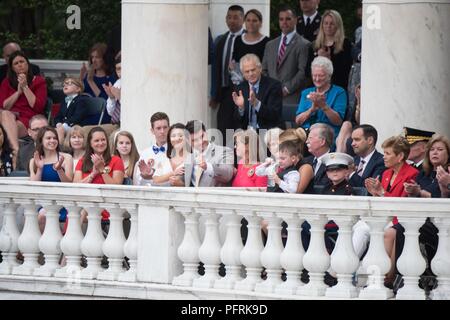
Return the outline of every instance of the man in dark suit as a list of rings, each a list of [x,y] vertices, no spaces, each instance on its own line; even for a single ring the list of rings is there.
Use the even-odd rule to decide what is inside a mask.
[[[237,107],[235,107],[235,127],[243,129],[250,127],[256,130],[261,129],[268,129],[280,126],[281,113],[282,109],[282,94],[281,83],[274,79],[262,75],[262,68],[261,63],[257,55],[253,54],[247,54],[241,58],[240,67],[245,80],[238,87],[238,92],[233,92],[232,95],[234,103]]]
[[[385,169],[383,155],[375,149],[377,141],[377,130],[372,126],[365,123],[354,128],[352,132],[352,146],[353,150],[356,155],[354,159],[355,165],[355,171],[350,176],[349,182],[355,187],[364,187],[364,180],[370,177],[375,178],[380,177]]]
[[[223,143],[225,146],[226,129],[234,129],[234,105],[231,94],[233,90],[233,86],[228,68],[233,54],[234,42],[237,36],[241,35],[244,31],[243,25],[244,21],[244,9],[238,5],[234,5],[229,7],[227,12],[226,21],[229,31],[217,37],[214,46],[214,52],[212,64],[211,95],[209,105],[213,108],[219,107],[217,115],[217,128],[221,131],[223,138]]]
[[[307,146],[311,156],[304,159],[313,166],[314,174],[314,185],[321,186],[328,184],[329,180],[326,174],[326,167],[322,161],[322,157],[330,152],[331,146],[334,140],[334,129],[328,125],[324,123],[314,123],[310,128],[308,137],[306,141]]]
[[[297,33],[301,35],[309,41],[312,42],[315,40],[319,31],[321,20],[321,16],[318,12],[318,7],[321,0],[299,0],[300,7],[303,14],[299,16],[297,26]]]
[[[9,58],[10,55],[15,52],[21,50],[21,48],[18,43],[10,42],[3,47],[3,57],[5,61],[5,64],[0,66],[0,83],[3,81],[7,74],[7,69]],[[30,65],[32,69],[33,75],[38,75],[41,73],[40,68],[36,65],[31,63]]]

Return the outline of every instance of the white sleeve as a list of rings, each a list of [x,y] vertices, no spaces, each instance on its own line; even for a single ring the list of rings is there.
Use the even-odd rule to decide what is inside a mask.
[[[297,189],[300,179],[300,175],[298,171],[294,170],[289,172],[284,176],[284,179],[280,182],[279,187],[286,193],[296,193]]]

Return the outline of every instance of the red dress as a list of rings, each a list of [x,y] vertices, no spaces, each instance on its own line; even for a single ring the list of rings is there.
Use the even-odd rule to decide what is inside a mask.
[[[247,168],[241,163],[238,164],[237,172],[234,178],[232,183],[232,187],[267,187],[267,176],[257,176],[255,173],[255,168],[260,164],[257,164],[251,167]]]
[[[115,171],[119,171],[124,172],[124,165],[122,159],[118,156],[113,155],[115,156],[112,156],[111,160],[107,166],[111,169],[109,173],[109,174],[112,178],[114,170]],[[101,174],[100,174],[96,176],[95,176],[91,183],[94,184],[105,184],[105,183]],[[75,171],[81,171],[82,169],[83,158],[81,158],[78,162]],[[106,210],[102,210],[102,220],[106,220],[109,218],[109,214]],[[92,170],[88,172],[85,172],[87,173],[82,172],[82,177],[83,179],[89,175],[92,171]]]
[[[383,172],[381,182],[382,186],[385,191],[384,196],[387,197],[406,197],[407,195],[404,187],[404,183],[411,180],[415,181],[417,175],[418,175],[419,171],[415,168],[405,162],[398,173],[390,188],[388,188],[391,179],[394,173],[393,169],[388,169]],[[396,224],[398,223],[397,217],[395,215],[393,218],[393,223]]]
[[[40,76],[35,76],[32,82],[29,86],[29,88],[34,94],[36,98],[35,104],[33,108],[30,107],[28,101],[23,93],[21,94],[16,102],[10,110],[17,115],[17,120],[23,123],[26,128],[30,127],[29,126],[29,121],[34,115],[39,114],[43,114],[44,112],[47,101],[47,91],[46,82],[44,78]],[[3,109],[3,105],[5,100],[15,93],[17,90],[11,87],[8,78],[5,78],[2,82],[0,86],[0,108]]]

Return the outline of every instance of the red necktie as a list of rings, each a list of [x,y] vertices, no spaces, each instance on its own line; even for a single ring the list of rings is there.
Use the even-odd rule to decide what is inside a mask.
[[[286,45],[287,39],[286,35],[283,35],[282,41],[278,56],[277,65],[277,66],[281,66],[280,65],[283,60],[285,53],[286,49]]]

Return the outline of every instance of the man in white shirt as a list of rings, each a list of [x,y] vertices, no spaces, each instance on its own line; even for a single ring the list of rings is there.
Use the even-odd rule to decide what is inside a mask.
[[[141,156],[135,169],[135,172],[133,176],[133,184],[140,186],[151,186],[153,183],[152,179],[155,172],[163,163],[167,158],[166,152],[167,150],[167,136],[170,124],[169,117],[164,112],[157,112],[151,116],[150,123],[151,121],[151,132],[155,138],[155,144],[141,152]]]

